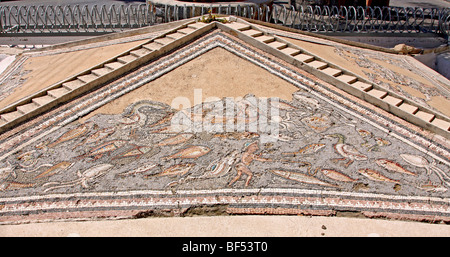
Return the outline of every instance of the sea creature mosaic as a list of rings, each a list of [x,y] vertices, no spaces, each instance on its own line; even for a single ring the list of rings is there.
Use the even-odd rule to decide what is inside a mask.
[[[106,217],[132,217],[139,212],[156,209],[180,212],[193,206],[222,204],[227,206],[227,212],[235,214],[295,214],[332,215],[337,210],[362,212],[369,217],[399,217],[418,220],[432,220],[437,212],[440,220],[450,220],[449,199],[450,178],[448,151],[440,143],[431,144],[423,136],[375,111],[368,110],[362,105],[322,86],[318,81],[312,82],[304,75],[281,62],[276,62],[235,38],[218,32],[204,37],[154,64],[139,69],[106,88],[80,99],[72,105],[61,107],[62,111],[26,130],[21,136],[0,141],[2,158],[0,166],[0,222],[22,222],[24,217],[30,220]],[[290,101],[274,98],[259,99],[250,94],[237,98],[223,98],[179,110],[164,103],[149,99],[130,103],[120,114],[98,114],[80,122],[81,113],[68,121],[76,111],[87,112],[87,107],[102,101],[115,94],[128,92],[138,83],[155,75],[159,69],[179,65],[217,46],[224,48],[281,76],[298,87]],[[65,121],[64,125],[52,125],[51,119]],[[15,149],[20,140],[25,142]]]
[[[447,167],[418,151],[413,150],[400,140],[370,127],[366,123],[335,110],[327,103],[314,99],[307,93],[300,90],[294,94],[293,101],[288,102],[277,99],[277,116],[267,118],[277,124],[279,136],[270,135],[260,131],[246,131],[224,132],[206,131],[194,132],[190,129],[175,131],[168,116],[175,117],[179,114],[188,114],[188,118],[194,120],[197,114],[204,121],[215,120],[214,124],[225,126],[229,120],[234,124],[252,124],[252,115],[239,117],[240,111],[254,114],[256,122],[264,113],[251,103],[254,96],[248,95],[232,104],[238,108],[234,116],[217,116],[225,110],[213,110],[211,101],[201,109],[194,107],[178,111],[165,104],[148,100],[131,104],[121,115],[97,115],[81,124],[75,123],[65,126],[8,158],[0,171],[2,195],[15,194],[15,190],[29,188],[30,193],[64,192],[116,190],[137,189],[183,189],[188,188],[205,189],[279,187],[297,188],[333,188],[346,191],[358,191],[362,183],[364,192],[393,193],[399,194],[412,192],[416,195],[427,195],[431,192],[437,195],[447,195],[450,187],[450,175]],[[223,99],[216,102],[214,106],[225,106]],[[274,137],[271,141],[262,141],[263,136]]]

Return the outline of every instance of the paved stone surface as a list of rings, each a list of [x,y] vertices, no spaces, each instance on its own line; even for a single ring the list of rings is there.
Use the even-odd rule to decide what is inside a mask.
[[[395,237],[446,237],[450,236],[450,226],[443,224],[432,224],[402,221],[379,220],[344,217],[316,217],[294,216],[263,216],[248,215],[244,216],[186,217],[180,218],[172,217],[168,218],[160,217],[141,219],[107,221],[40,223],[17,225],[1,225],[0,237],[34,236],[81,237],[116,236],[129,237],[139,236],[146,237],[186,237],[187,242],[192,237],[215,237],[219,236],[226,237]],[[167,246],[151,245],[159,250]],[[291,249],[290,245],[285,245],[287,249]],[[279,251],[286,249],[280,247]],[[292,245],[292,250],[297,249]],[[264,239],[257,239],[263,242]]]

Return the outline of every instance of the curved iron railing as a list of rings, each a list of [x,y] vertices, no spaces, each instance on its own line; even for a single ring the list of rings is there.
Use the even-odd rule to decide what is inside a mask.
[[[450,9],[399,7],[364,7],[360,6],[356,7],[352,6],[348,7],[343,6],[339,7],[335,6],[300,6],[296,9],[294,6],[288,7],[281,5],[263,6],[251,5],[229,5],[212,7],[210,6],[195,6],[160,5],[156,4],[152,6],[154,10],[160,10],[163,20],[170,21],[207,14],[209,10],[219,14],[224,14],[250,18],[282,25],[302,30],[313,32],[342,32],[359,33],[364,32],[387,33],[442,33],[450,35]]]
[[[302,6],[298,9],[293,8],[289,9],[285,7],[275,6],[272,11],[273,22],[278,23],[295,28],[315,32],[376,32],[391,33],[403,32],[410,33],[414,32],[418,33],[422,32],[441,33],[448,34],[450,9],[441,10],[434,8],[390,7],[366,7],[358,6],[340,7],[334,6],[330,7],[326,6]]]
[[[450,9],[399,7],[351,7],[340,6],[293,6],[287,7],[283,5],[222,5],[214,6],[209,5],[195,6],[187,4],[181,5],[169,5],[153,4],[130,5],[92,6],[93,7],[75,5],[57,6],[0,6],[0,23],[1,31],[5,33],[32,32],[113,32],[194,17],[207,14],[211,9],[213,13],[232,15],[250,18],[282,25],[306,31],[315,32],[373,33],[442,33],[450,36]]]
[[[3,32],[93,32],[110,32],[119,31],[125,29],[141,27],[155,24],[152,13],[146,4],[139,5],[112,5],[108,7],[104,5],[100,6],[95,5],[89,8],[87,5],[83,6],[76,5],[56,6],[0,6],[0,23]]]

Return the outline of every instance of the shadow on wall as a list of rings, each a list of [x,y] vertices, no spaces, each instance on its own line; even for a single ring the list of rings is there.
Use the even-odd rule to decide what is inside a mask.
[[[450,51],[449,51],[439,54],[434,53],[424,54],[418,55],[413,57],[422,63],[436,71],[445,77],[450,80]]]
[[[436,69],[437,71],[448,79],[450,80],[450,51],[448,51],[446,52],[441,54],[437,56],[436,61]]]

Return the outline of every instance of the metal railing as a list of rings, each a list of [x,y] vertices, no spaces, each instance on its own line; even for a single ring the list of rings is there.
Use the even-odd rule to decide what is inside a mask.
[[[112,5],[108,7],[104,6],[81,6],[77,5],[53,6],[0,6],[0,22],[2,31],[11,33],[24,32],[112,32],[152,25],[156,22],[152,16],[153,12],[148,9],[148,5],[144,4],[139,5]]]
[[[314,32],[368,32],[391,33],[420,33],[424,32],[433,33],[442,33],[449,34],[449,23],[450,9],[423,8],[401,7],[364,7],[360,6],[356,7],[352,6],[347,7],[343,6],[339,7],[335,6],[299,6],[298,9],[293,8],[289,9],[282,7],[275,7],[272,15],[275,23],[280,22],[284,25],[303,30]]]
[[[90,6],[69,5],[63,6],[0,6],[0,28],[3,33],[24,33],[47,32],[53,33],[64,32],[68,33],[91,32],[114,32],[184,19],[207,14],[210,10],[215,13],[245,17],[282,25],[301,30],[313,32],[372,33],[439,33],[450,35],[450,9],[398,7],[349,7],[300,5],[287,7],[283,5],[219,5],[214,7],[210,5],[194,6],[188,4],[178,5],[169,5],[153,4],[132,5]]]
[[[212,7],[207,5],[194,7],[185,5],[180,6],[174,5],[152,5],[163,14],[163,19],[167,21],[177,20],[207,14],[210,9],[215,13],[239,16],[263,21],[281,25],[301,30],[313,32],[317,32],[368,33],[441,33],[450,35],[450,9],[399,7],[347,7],[343,6],[339,7],[335,6],[300,6],[296,8],[293,6],[287,7],[284,5],[274,5],[270,6],[264,5],[259,6],[255,5],[229,5]]]

